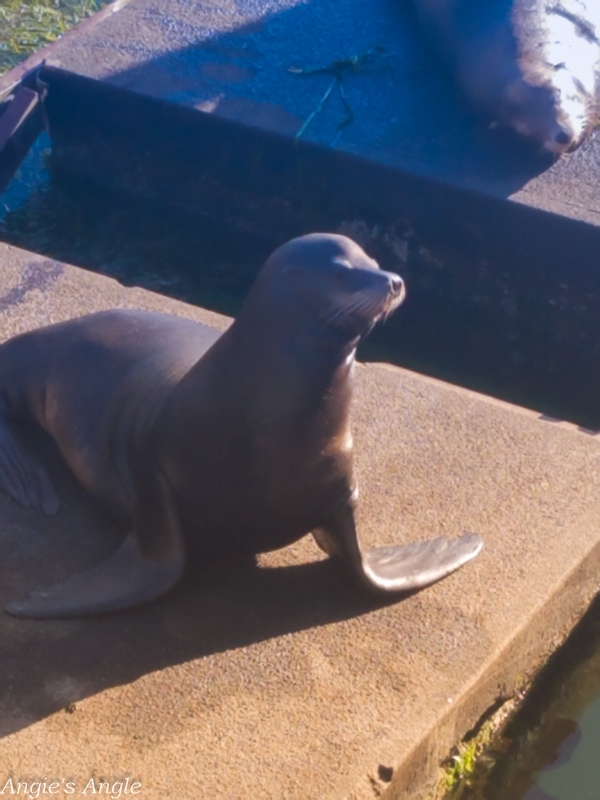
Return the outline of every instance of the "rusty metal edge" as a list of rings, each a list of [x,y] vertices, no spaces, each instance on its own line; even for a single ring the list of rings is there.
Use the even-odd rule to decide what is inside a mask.
[[[56,47],[88,30],[128,5],[131,0],[115,0],[94,14],[82,21],[58,39],[32,54],[19,64],[0,76],[0,101],[10,94],[15,87],[19,84],[25,75],[33,70],[52,54]]]

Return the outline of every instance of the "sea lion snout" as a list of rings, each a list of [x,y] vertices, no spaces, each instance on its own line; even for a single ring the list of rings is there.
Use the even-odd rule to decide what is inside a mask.
[[[387,277],[389,289],[387,302],[381,317],[386,318],[398,308],[403,302],[406,297],[406,288],[403,279],[395,273],[383,272],[382,274]]]
[[[381,270],[375,262],[373,267],[346,269],[336,276],[336,285],[330,292],[335,312],[330,315],[330,326],[347,332],[349,336],[365,336],[380,319],[385,319],[399,307],[406,295],[405,283],[399,275]]]
[[[554,140],[558,145],[570,145],[573,137],[572,134],[567,133],[564,129],[560,129],[555,135]]]
[[[565,153],[574,151],[581,143],[584,134],[583,131],[576,132],[573,125],[566,122],[562,123],[557,122],[556,127],[542,140],[542,148],[543,150],[556,156],[559,156]]]
[[[558,121],[551,131],[547,133],[546,137],[542,139],[542,150],[553,155],[558,157],[565,153],[570,153],[576,150],[582,143],[589,133],[585,120],[579,118],[575,119]]]
[[[390,273],[386,272],[385,274],[388,278],[390,286],[390,290],[394,299],[396,309],[404,300],[406,296],[406,289],[404,281],[400,276],[394,273]]]
[[[375,274],[375,280],[377,285],[373,287],[372,292],[377,292],[380,298],[381,306],[381,310],[373,316],[378,320],[381,316],[386,317],[395,311],[402,303],[406,296],[406,288],[403,279],[395,273],[378,270]]]

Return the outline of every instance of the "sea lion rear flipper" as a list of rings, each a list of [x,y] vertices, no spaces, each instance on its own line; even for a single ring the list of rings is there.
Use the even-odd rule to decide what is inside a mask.
[[[5,609],[12,615],[33,618],[59,618],[107,612],[135,606],[156,598],[169,590],[182,575],[184,560],[152,561],[143,557],[133,536],[128,536],[122,546],[106,561],[56,584],[47,590],[30,593],[27,599],[10,603]]]
[[[22,448],[6,420],[0,416],[0,488],[21,505],[25,507],[41,508],[48,515],[56,514],[59,509],[59,501],[53,486],[43,466],[37,463],[35,459]]]
[[[55,618],[87,615],[125,609],[153,600],[169,591],[182,575],[185,565],[185,549],[177,515],[166,483],[160,474],[154,474],[148,484],[144,486],[138,499],[133,529],[118,550],[105,561],[58,583],[46,590],[31,593],[27,599],[10,603],[5,609],[15,616],[35,618]]]
[[[467,533],[456,539],[440,538],[425,542],[413,542],[408,544],[376,548],[366,552],[362,552],[358,541],[352,508],[348,508],[324,528],[313,533],[316,543],[331,556],[343,558],[358,573],[361,580],[370,588],[384,593],[406,592],[424,588],[451,574],[478,554],[484,545],[478,534]]]

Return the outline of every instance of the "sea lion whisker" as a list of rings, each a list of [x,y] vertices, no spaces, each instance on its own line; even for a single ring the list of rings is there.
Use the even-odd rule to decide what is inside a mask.
[[[350,302],[347,302],[343,305],[338,306],[332,309],[329,314],[325,315],[320,319],[320,323],[317,329],[317,333],[321,333],[329,327],[334,327],[337,322],[342,318],[350,316],[357,309],[359,304],[354,296]]]
[[[376,310],[380,309],[381,305],[381,297],[373,297],[373,291],[369,289],[362,289],[353,294],[351,302],[345,304],[336,309],[322,321],[322,329],[329,327],[335,327],[337,323],[344,319],[351,318],[357,313],[366,318],[371,318]]]

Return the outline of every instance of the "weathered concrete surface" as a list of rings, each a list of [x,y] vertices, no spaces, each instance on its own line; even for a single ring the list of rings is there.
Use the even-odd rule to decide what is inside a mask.
[[[129,775],[142,783],[143,798],[272,798],[325,799],[423,796],[440,760],[498,696],[505,696],[536,667],[573,624],[597,589],[600,560],[600,447],[595,436],[399,369],[371,364],[358,369],[354,423],[361,492],[361,536],[371,545],[476,530],[485,538],[485,550],[478,559],[445,582],[385,608],[358,593],[338,575],[309,538],[261,559],[260,568],[224,573],[219,564],[188,578],[168,598],[139,610],[94,619],[36,622],[0,616],[0,731],[0,779],[62,781],[61,792],[71,780],[80,794],[90,778],[114,781]],[[0,603],[19,597],[103,556],[116,540],[56,466],[64,506],[57,518],[47,519],[0,496]],[[226,319],[1,245],[0,337],[88,311],[117,306],[168,310],[224,327]],[[378,768],[395,767],[394,780],[386,789]]]

